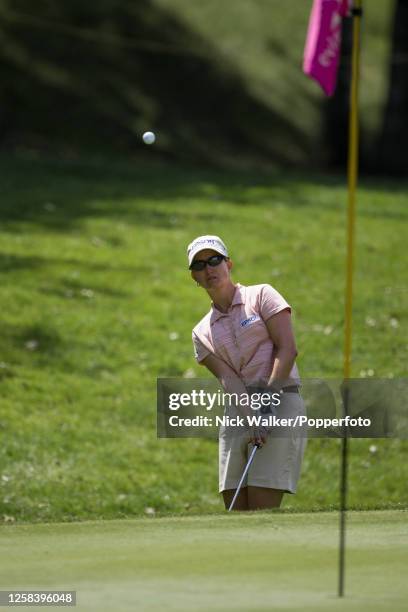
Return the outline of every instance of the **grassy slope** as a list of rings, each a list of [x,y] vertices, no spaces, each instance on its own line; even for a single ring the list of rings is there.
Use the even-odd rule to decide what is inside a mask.
[[[324,97],[317,85],[302,75],[301,66],[308,21],[313,0],[287,0],[283,3],[279,0],[208,0],[204,2],[197,0],[154,0],[156,4],[166,7],[211,41],[221,54],[237,66],[252,91],[266,104],[293,123],[310,138],[321,120],[321,107]],[[382,109],[387,94],[388,74],[387,64],[390,40],[391,25],[394,9],[394,0],[374,0],[365,3],[362,36],[361,79],[360,95],[361,101],[361,122],[366,134],[367,146],[371,146],[371,141],[380,125]]]
[[[213,441],[155,440],[155,382],[158,375],[204,374],[193,362],[190,329],[208,307],[207,297],[194,286],[185,270],[185,247],[192,236],[207,232],[221,233],[232,251],[236,272],[234,278],[245,284],[270,282],[294,305],[294,321],[300,352],[299,363],[303,376],[342,376],[345,191],[343,182],[337,178],[285,175],[230,174],[150,164],[86,164],[3,158],[1,257],[2,329],[0,443],[0,515],[25,520],[66,520],[134,515],[151,506],[158,512],[219,510],[216,445]],[[353,376],[372,370],[376,376],[404,376],[406,343],[402,330],[406,324],[405,247],[400,227],[406,215],[407,185],[363,183],[358,197]],[[377,453],[369,453],[370,440],[352,442],[350,501],[353,507],[383,507],[407,503],[407,444],[396,440],[377,441]],[[338,503],[338,441],[310,441],[299,494],[286,500],[285,506],[294,509],[328,508]]]
[[[407,529],[406,512],[349,513],[346,585],[346,600],[336,599],[337,576],[338,518],[334,513],[286,515],[278,513],[263,513],[235,516],[211,516],[137,520],[73,524],[0,526],[2,549],[7,556],[7,564],[2,571],[2,588],[73,589],[77,590],[77,610],[93,611],[162,610],[263,610],[341,610],[346,605],[348,610],[405,610],[408,593],[404,572],[407,561]]]
[[[133,2],[125,0],[116,11],[113,2],[104,2],[94,9],[80,10],[79,4],[70,9],[48,10],[46,5],[32,13],[30,0],[20,0],[15,10],[23,14],[17,22],[5,20],[3,78],[16,82],[5,98],[5,117],[10,130],[5,142],[47,150],[111,150],[112,145],[122,150],[141,150],[140,133],[153,127],[160,135],[157,147],[184,160],[192,154],[217,163],[256,164],[260,155],[263,163],[289,162],[323,167],[326,161],[321,136],[325,118],[326,99],[316,84],[302,75],[301,66],[311,0],[165,0],[147,0],[135,11]],[[364,3],[361,80],[362,149],[368,151],[375,145],[387,91],[390,32],[395,0],[372,0]],[[47,23],[59,18],[62,23],[91,28],[93,35],[101,31],[102,38],[99,42],[71,36],[69,28],[55,29]],[[113,43],[108,34],[116,34],[143,46],[133,49]],[[162,54],[142,52],[146,44],[165,48]],[[34,22],[25,22],[24,13],[33,14]],[[2,2],[13,10],[13,2]]]

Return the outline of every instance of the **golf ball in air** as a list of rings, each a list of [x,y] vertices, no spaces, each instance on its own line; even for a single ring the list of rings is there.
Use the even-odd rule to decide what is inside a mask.
[[[150,131],[148,131],[143,134],[143,139],[144,143],[149,145],[154,143],[156,139],[156,137],[154,133]]]

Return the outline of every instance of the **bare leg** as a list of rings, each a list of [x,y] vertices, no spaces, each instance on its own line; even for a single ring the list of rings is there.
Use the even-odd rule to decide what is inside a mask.
[[[274,508],[279,508],[281,503],[284,492],[283,490],[274,489],[262,487],[248,486],[248,510],[258,510]]]
[[[240,511],[244,511],[248,510],[248,491],[247,487],[243,487],[240,491],[234,505],[233,510]],[[225,508],[228,510],[236,491],[236,489],[230,489],[222,492],[224,501]]]

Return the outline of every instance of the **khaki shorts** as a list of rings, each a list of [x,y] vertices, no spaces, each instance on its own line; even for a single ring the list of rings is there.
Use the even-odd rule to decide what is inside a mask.
[[[278,489],[290,493],[295,493],[307,440],[305,434],[301,435],[293,427],[286,431],[287,437],[279,437],[269,436],[266,443],[256,453],[242,487],[254,486]],[[246,431],[235,435],[221,435],[219,439],[219,491],[237,488],[248,460],[252,446],[249,442],[249,436]],[[285,393],[283,397],[278,416],[294,416],[305,413],[304,403],[300,395],[295,393]]]

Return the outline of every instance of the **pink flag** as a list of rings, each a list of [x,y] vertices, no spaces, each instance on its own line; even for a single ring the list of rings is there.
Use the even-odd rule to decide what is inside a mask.
[[[339,61],[341,40],[342,22],[342,17],[346,16],[352,4],[352,0],[313,0],[313,5],[310,17],[306,43],[304,53],[303,70],[305,74],[316,80],[320,84],[326,95],[331,96],[334,92],[336,85],[337,70]]]

